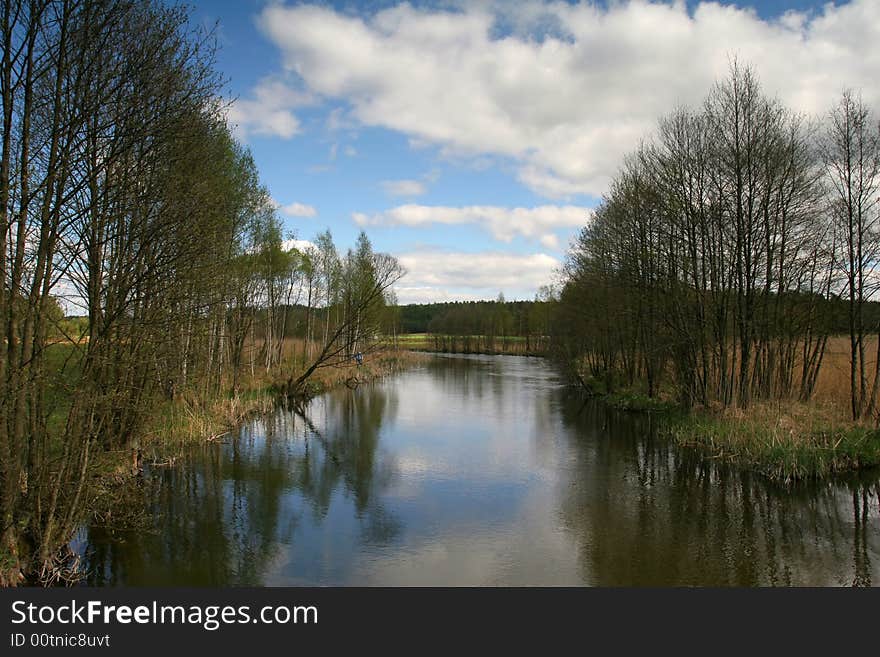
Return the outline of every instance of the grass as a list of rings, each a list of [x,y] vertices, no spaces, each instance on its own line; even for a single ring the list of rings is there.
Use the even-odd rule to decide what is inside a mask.
[[[83,346],[69,342],[56,342],[48,345],[44,353],[44,361],[45,369],[48,374],[45,398],[46,410],[48,414],[47,421],[47,429],[51,435],[59,435],[62,431],[66,422],[72,398],[72,389],[75,382],[79,380],[81,373],[81,363],[84,352]]]
[[[645,412],[670,412],[678,410],[678,405],[665,394],[650,396],[639,386],[627,386],[615,381],[612,392],[608,392],[607,382],[598,377],[588,376],[583,381],[590,396],[600,399],[605,405],[619,410]]]
[[[788,481],[807,478],[824,477],[841,472],[880,465],[880,430],[870,424],[841,421],[835,408],[822,404],[785,402],[754,403],[747,409],[700,410],[672,417],[661,431],[679,444],[699,447],[706,450],[712,458],[729,461],[759,472],[773,479]]]
[[[330,367],[317,370],[309,381],[313,394],[319,394],[328,389],[342,385],[360,385],[390,375],[399,370],[419,365],[424,358],[415,352],[385,349],[366,356],[361,366],[351,365],[339,367]]]
[[[604,403],[619,410],[646,412],[673,412],[677,407],[675,404],[662,398],[654,397],[650,397],[643,393],[630,391],[603,395],[602,399]]]
[[[244,390],[236,396],[221,396],[216,398],[195,400],[187,399],[163,402],[148,423],[142,443],[145,447],[154,449],[160,446],[164,450],[191,441],[214,441],[240,425],[250,417],[257,414],[268,412],[274,407],[274,398],[269,388]]]
[[[217,397],[196,399],[190,396],[173,401],[164,402],[149,425],[144,443],[148,446],[168,448],[197,440],[210,442],[221,439],[251,417],[269,412],[275,407],[279,396],[281,372],[296,371],[296,363],[291,360],[287,351],[298,353],[300,346],[292,342],[284,347],[288,362],[277,371],[267,373],[259,368],[256,376],[244,378],[240,389],[234,396],[229,391]],[[306,397],[312,397],[332,388],[347,384],[351,386],[365,383],[417,364],[421,359],[418,354],[385,349],[367,355],[360,367],[354,365],[332,366],[317,369],[307,382]]]
[[[837,473],[880,465],[880,430],[872,417],[853,422],[850,412],[849,397],[850,384],[849,339],[845,335],[830,338],[812,399],[807,403],[790,400],[752,402],[747,409],[714,407],[683,410],[675,403],[669,384],[655,397],[648,397],[640,385],[628,387],[617,380],[610,394],[603,379],[589,376],[585,381],[592,394],[610,407],[630,411],[663,412],[661,432],[679,444],[702,449],[709,458],[735,463],[776,480],[789,481],[797,479],[826,477]],[[875,346],[868,345],[866,352],[866,371],[873,373]]]

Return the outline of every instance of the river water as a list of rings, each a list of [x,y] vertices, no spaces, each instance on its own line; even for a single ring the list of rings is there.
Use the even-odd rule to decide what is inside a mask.
[[[569,393],[545,360],[510,356],[434,356],[421,367],[354,390],[343,388],[313,399],[302,414],[283,410],[247,425],[226,443],[201,446],[168,467],[147,467],[141,489],[149,510],[146,526],[132,532],[85,529],[79,539],[93,585],[880,585],[880,474],[877,470],[827,483],[784,487],[739,470],[714,463],[656,438],[651,416],[614,412]]]

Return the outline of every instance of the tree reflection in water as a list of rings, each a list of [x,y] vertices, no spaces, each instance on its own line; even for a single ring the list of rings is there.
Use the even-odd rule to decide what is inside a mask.
[[[563,417],[578,462],[563,504],[566,525],[578,537],[585,580],[598,585],[877,585],[879,541],[876,529],[880,488],[876,471],[842,478],[834,482],[775,485],[760,476],[700,457],[694,450],[677,448],[656,438],[651,416],[614,412],[594,402],[584,406],[574,401],[563,404]]]
[[[242,428],[238,438],[222,445],[208,444],[194,449],[184,456],[182,466],[171,468],[147,468],[144,474],[143,501],[154,521],[151,529],[110,534],[104,527],[88,527],[85,552],[90,585],[260,585],[268,568],[274,567],[282,549],[295,543],[297,527],[304,512],[319,520],[327,516],[334,494],[340,493],[353,499],[365,542],[380,543],[392,541],[400,525],[381,505],[378,493],[393,478],[392,461],[377,455],[381,424],[394,398],[381,389],[366,395],[348,390],[316,400],[305,415],[286,408]]]

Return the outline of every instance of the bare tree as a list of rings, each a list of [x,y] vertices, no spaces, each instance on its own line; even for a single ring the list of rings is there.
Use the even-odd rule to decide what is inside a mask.
[[[836,107],[831,111],[823,148],[828,180],[831,188],[830,211],[840,236],[841,250],[838,266],[843,275],[848,307],[850,350],[851,413],[856,420],[866,412],[874,412],[877,399],[877,370],[873,374],[874,381],[870,394],[865,352],[866,346],[865,305],[877,288],[875,273],[880,246],[880,217],[877,212],[880,187],[880,132],[870,111],[854,91],[845,91]],[[878,327],[878,354],[880,354],[880,327]]]

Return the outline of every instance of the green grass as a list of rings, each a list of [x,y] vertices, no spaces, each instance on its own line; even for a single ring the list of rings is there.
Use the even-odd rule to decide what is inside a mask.
[[[624,393],[606,394],[601,397],[603,402],[609,406],[620,410],[649,412],[672,412],[678,408],[674,403],[655,397],[650,397],[645,394],[637,392],[622,392]]]
[[[698,448],[709,458],[732,463],[780,481],[826,477],[843,472],[880,466],[880,429],[870,423],[850,421],[836,406],[815,401],[805,403],[788,400],[755,402],[746,409],[682,409],[667,395],[648,397],[640,387],[628,387],[616,380],[611,393],[607,392],[607,385],[601,378],[589,377],[584,381],[593,396],[612,408],[629,411],[661,412],[664,416],[659,428],[660,434],[680,445]]]
[[[61,320],[57,329],[53,330],[50,337],[58,339],[65,339],[68,337],[78,340],[81,336],[85,335],[88,329],[88,317],[84,316],[69,316]]]
[[[598,399],[608,406],[619,410],[653,412],[672,412],[678,410],[678,405],[664,396],[648,396],[643,386],[628,386],[617,380],[612,387],[612,392],[608,392],[608,385],[601,377],[587,376],[584,381],[591,396]]]
[[[704,449],[709,457],[738,464],[777,480],[790,481],[798,479],[825,477],[837,473],[880,465],[880,431],[875,427],[852,423],[837,423],[807,414],[776,415],[765,406],[738,413],[699,411],[678,415],[668,421],[660,431],[681,445],[694,446]]]

